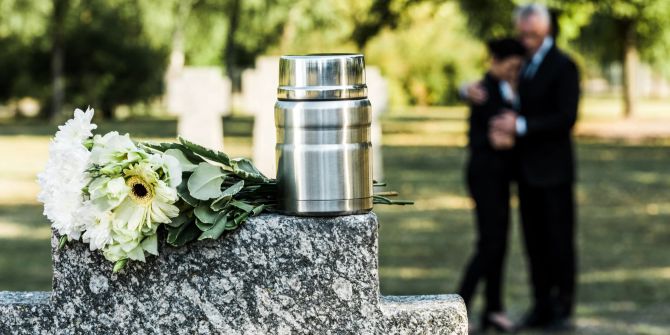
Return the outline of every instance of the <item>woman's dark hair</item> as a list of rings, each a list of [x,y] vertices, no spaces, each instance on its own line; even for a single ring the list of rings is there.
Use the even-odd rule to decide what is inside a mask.
[[[511,56],[526,56],[526,50],[524,46],[517,40],[513,38],[503,38],[501,39],[497,39],[489,40],[487,43],[488,50],[492,57],[501,60],[505,59]]]

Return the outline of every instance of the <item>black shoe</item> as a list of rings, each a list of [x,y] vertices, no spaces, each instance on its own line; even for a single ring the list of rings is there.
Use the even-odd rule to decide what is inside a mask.
[[[551,324],[553,320],[551,313],[538,310],[533,310],[527,314],[522,320],[519,324],[519,329],[541,329],[545,328]]]
[[[501,312],[499,316],[495,316],[496,313],[485,313],[482,318],[481,331],[485,331],[492,327],[496,332],[505,333],[516,333],[516,326],[505,314]]]
[[[544,329],[545,331],[552,332],[565,332],[574,331],[575,327],[570,317],[559,317],[551,321]]]

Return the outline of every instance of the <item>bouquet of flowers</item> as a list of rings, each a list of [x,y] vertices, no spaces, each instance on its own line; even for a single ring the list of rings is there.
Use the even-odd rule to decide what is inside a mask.
[[[158,228],[167,229],[166,242],[176,247],[195,240],[218,239],[224,232],[236,229],[249,217],[267,210],[275,210],[278,204],[276,180],[265,177],[247,158],[231,159],[224,153],[208,149],[181,138],[178,143],[163,143],[155,144],[134,142],[128,134],[122,135],[114,131],[101,135],[92,134],[97,126],[91,122],[95,111],[89,108],[85,111],[75,109],[74,118],[61,125],[49,147],[49,157],[45,171],[37,177],[42,190],[37,199],[44,204],[44,213],[60,236],[60,248],[69,241],[80,239],[89,245],[91,250],[100,250],[106,259],[114,263],[113,272],[119,272],[129,260],[145,262],[146,255],[158,255]],[[375,203],[392,204],[406,204],[410,202],[393,201],[384,196],[393,194],[385,193],[374,197]]]

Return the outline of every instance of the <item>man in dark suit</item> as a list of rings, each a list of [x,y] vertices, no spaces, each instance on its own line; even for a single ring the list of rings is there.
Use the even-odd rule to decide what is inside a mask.
[[[521,72],[519,85],[520,105],[519,113],[507,112],[493,119],[490,124],[490,137],[494,147],[497,140],[503,147],[509,140],[501,141],[504,135],[515,138],[515,146],[521,217],[525,245],[530,267],[530,277],[533,287],[534,305],[522,323],[523,328],[550,328],[559,330],[572,327],[570,320],[573,314],[575,299],[576,257],[575,246],[575,206],[574,197],[575,163],[571,131],[576,120],[580,93],[578,69],[573,61],[555,46],[551,33],[551,18],[545,6],[533,4],[519,8],[516,14],[516,26],[520,40],[529,51],[529,59]],[[476,103],[479,98],[486,98],[486,92],[477,84],[466,88],[467,96]]]

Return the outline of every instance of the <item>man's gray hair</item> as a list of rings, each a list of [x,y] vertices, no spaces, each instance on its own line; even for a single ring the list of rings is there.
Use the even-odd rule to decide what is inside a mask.
[[[526,19],[531,16],[536,15],[542,20],[549,26],[551,26],[551,17],[549,11],[546,6],[536,3],[531,3],[518,7],[515,11],[514,15],[514,19],[515,23]]]

